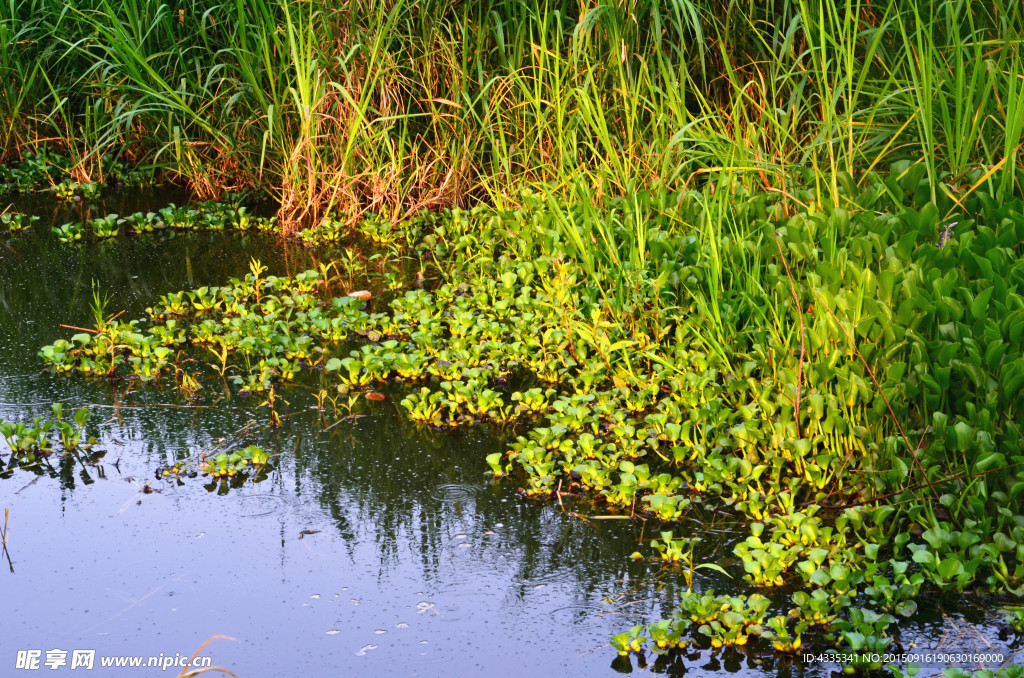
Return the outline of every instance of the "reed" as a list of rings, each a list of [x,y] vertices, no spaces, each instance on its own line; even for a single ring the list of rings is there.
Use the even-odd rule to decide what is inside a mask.
[[[0,6],[0,129],[7,160],[45,143],[69,154],[78,179],[99,178],[112,157],[155,166],[208,198],[230,189],[255,188],[277,198],[286,230],[315,222],[330,208],[355,214],[370,208],[397,218],[417,208],[487,201],[512,204],[523,186],[569,194],[584,184],[595,201],[640,187],[684,185],[730,171],[747,185],[782,191],[811,180],[818,204],[843,202],[840,178],[903,161],[925,165],[933,194],[961,195],[972,171],[1003,163],[1006,169],[985,180],[1005,194],[1019,193],[1017,148],[1024,132],[1024,109],[1019,102],[1021,7],[1006,0],[980,4],[957,0],[871,4],[856,0],[813,0],[749,4],[708,0],[578,2],[546,0],[452,3],[439,0],[331,3],[266,0],[245,3],[192,0],[173,7],[153,0],[61,2],[54,0],[8,0]]]

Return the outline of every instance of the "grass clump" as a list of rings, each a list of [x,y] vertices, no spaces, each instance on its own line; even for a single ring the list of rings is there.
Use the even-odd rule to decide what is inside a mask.
[[[201,198],[217,198],[226,191],[252,187],[273,196],[280,206],[279,223],[286,230],[318,225],[335,208],[354,215],[370,209],[399,221],[423,207],[468,206],[479,200],[507,206],[523,187],[549,186],[561,196],[582,176],[597,196],[620,196],[662,185],[680,191],[729,169],[747,186],[784,194],[809,185],[814,203],[841,206],[848,179],[863,187],[865,173],[904,160],[927,174],[926,195],[960,202],[982,182],[990,192],[1019,196],[1024,108],[1021,104],[1020,3],[941,0],[914,3],[845,1],[737,4],[720,0],[491,1],[399,0],[337,4],[273,0],[244,3],[192,0],[173,7],[151,0],[122,3],[19,0],[0,7],[0,147],[9,161],[60,151],[61,159],[37,178],[16,170],[0,182],[14,186],[118,183],[130,173],[125,167],[158,169],[166,179],[189,184]]]

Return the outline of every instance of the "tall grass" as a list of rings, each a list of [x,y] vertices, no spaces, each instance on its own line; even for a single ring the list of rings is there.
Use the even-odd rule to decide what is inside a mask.
[[[0,127],[7,159],[43,143],[60,146],[74,158],[83,177],[102,176],[104,155],[156,164],[205,195],[243,186],[275,194],[289,229],[316,220],[325,209],[376,209],[397,218],[412,209],[474,201],[513,202],[523,186],[570,192],[584,182],[594,200],[650,185],[686,186],[726,171],[767,190],[788,192],[795,183],[814,183],[817,203],[842,204],[841,178],[902,161],[926,166],[933,192],[958,198],[995,165],[1013,171],[993,172],[984,180],[1006,195],[1021,192],[1016,179],[1024,121],[1020,99],[1022,10],[1019,2],[811,0],[759,3],[718,0],[488,0],[473,3],[444,0],[362,0],[341,4],[290,0],[187,0],[173,7],[153,0],[6,0],[0,8]]]

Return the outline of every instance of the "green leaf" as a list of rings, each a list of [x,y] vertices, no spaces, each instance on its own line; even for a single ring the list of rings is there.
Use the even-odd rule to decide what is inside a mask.
[[[976,468],[978,472],[985,472],[997,467],[1004,466],[1006,461],[1003,454],[993,452],[982,456],[981,456],[976,463]]]
[[[965,422],[960,421],[952,428],[954,446],[956,450],[963,452],[968,449],[972,435],[971,427]],[[947,433],[947,442],[949,442],[949,436]]]
[[[940,575],[947,580],[952,580],[965,571],[963,564],[958,557],[951,557],[941,560],[938,564],[937,570]]]
[[[915,613],[917,609],[917,604],[912,599],[907,601],[904,601],[896,605],[895,611],[902,616],[909,617]]]
[[[698,565],[693,568],[694,570],[701,569],[710,569],[716,571],[725,576],[731,579],[731,576],[720,566],[716,564],[712,563],[703,563]]]
[[[921,549],[913,553],[913,560],[917,563],[927,565],[933,564],[935,560],[934,554],[930,551],[926,549]]]
[[[989,302],[996,287],[990,286],[984,290],[976,297],[971,305],[971,312],[974,319],[979,319],[983,318],[987,310]]]
[[[862,634],[854,632],[844,632],[843,635],[852,650],[857,651],[863,648],[866,640],[866,637]]]
[[[823,587],[828,586],[832,580],[828,572],[822,569],[817,569],[810,577],[811,581],[818,586]]]
[[[829,552],[825,549],[819,547],[815,547],[809,552],[808,557],[814,564],[820,566],[824,562],[827,557]]]

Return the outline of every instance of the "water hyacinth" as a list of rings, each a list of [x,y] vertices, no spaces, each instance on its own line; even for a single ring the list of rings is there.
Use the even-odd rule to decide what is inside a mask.
[[[62,242],[79,241],[87,230],[96,238],[103,239],[116,237],[121,233],[142,234],[165,229],[180,231],[220,231],[224,230],[245,231],[252,229],[266,232],[274,230],[275,218],[256,217],[252,215],[247,207],[241,204],[240,197],[228,202],[205,201],[182,207],[171,204],[154,212],[137,212],[124,217],[117,214],[109,214],[103,217],[94,217],[84,222],[68,222],[52,228]]]
[[[892,639],[879,624],[890,615],[913,617],[918,593],[979,587],[1018,593],[1024,586],[1024,519],[1012,511],[991,513],[988,502],[1021,494],[1024,478],[1012,461],[1021,442],[996,414],[1019,400],[1019,291],[976,276],[988,266],[1002,266],[1012,280],[1021,264],[1015,248],[1024,223],[1003,218],[1014,208],[994,209],[975,224],[975,233],[936,247],[937,211],[930,207],[899,217],[841,211],[795,215],[765,231],[771,206],[734,185],[714,194],[683,193],[671,199],[678,220],[695,221],[725,195],[751,230],[744,243],[718,234],[716,256],[665,222],[651,227],[662,253],[648,262],[664,283],[622,286],[600,277],[595,288],[578,284],[590,275],[585,253],[566,245],[568,223],[553,219],[530,240],[509,227],[551,214],[572,214],[574,207],[527,198],[528,207],[505,211],[483,208],[417,215],[414,239],[398,239],[390,267],[377,267],[373,253],[390,232],[374,220],[350,234],[364,249],[343,245],[343,264],[286,278],[269,275],[254,261],[249,274],[228,284],[166,294],[142,322],[115,320],[42,349],[43,357],[55,370],[157,379],[212,370],[248,393],[263,393],[270,425],[282,425],[275,403],[300,370],[318,370],[347,398],[396,382],[408,386],[399,404],[412,421],[441,430],[484,424],[513,428],[508,449],[484,455],[492,476],[517,485],[523,498],[589,501],[597,510],[671,526],[697,507],[725,506],[750,520],[750,536],[733,549],[740,567],[718,573],[769,591],[797,586],[787,623],[740,599],[683,602],[682,612],[691,626],[663,625],[625,634],[614,647],[627,654],[651,644],[666,653],[685,646],[738,647],[762,642],[780,652],[821,645],[882,651]],[[716,571],[696,547],[667,530],[650,548],[656,558],[683,571],[688,588]],[[434,276],[382,299],[347,295],[358,283],[402,272],[403,257]],[[773,318],[804,316],[804,338],[770,324],[758,309],[772,309]],[[825,232],[845,243],[840,257],[809,246]],[[913,507],[897,514],[879,496],[909,492]],[[729,271],[767,261],[758,286]],[[204,350],[201,363],[179,362],[170,351]],[[980,473],[988,478],[980,495],[963,478]],[[991,381],[952,379],[953,366]],[[620,275],[650,282],[649,273],[623,267]],[[910,521],[928,526],[916,536],[904,528]],[[973,335],[999,342],[984,351]],[[709,296],[709,280],[730,293]],[[803,292],[799,309],[792,294],[797,279]],[[984,224],[1000,218],[1000,233]],[[945,499],[967,491],[965,502]],[[624,217],[612,211],[609,228]]]
[[[11,234],[19,233],[27,230],[31,227],[33,223],[39,220],[39,216],[28,215],[18,212],[6,212],[0,213],[0,232]]]

